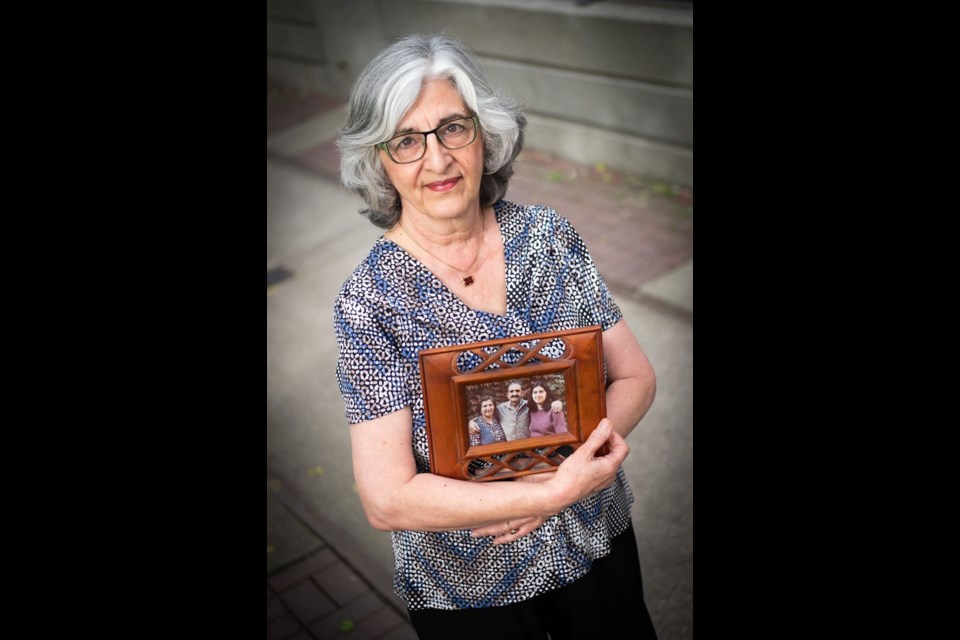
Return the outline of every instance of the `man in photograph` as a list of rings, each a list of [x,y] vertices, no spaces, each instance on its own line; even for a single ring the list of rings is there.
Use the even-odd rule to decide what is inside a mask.
[[[507,401],[497,405],[497,416],[508,441],[530,437],[529,425],[530,421],[529,409],[522,396],[522,384],[515,380],[508,383],[507,388]]]

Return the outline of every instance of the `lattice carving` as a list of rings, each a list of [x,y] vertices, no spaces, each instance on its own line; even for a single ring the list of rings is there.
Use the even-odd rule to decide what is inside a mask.
[[[557,337],[551,340],[531,340],[530,344],[516,343],[503,344],[500,348],[490,347],[474,347],[460,352],[455,361],[457,373],[462,374],[473,374],[493,369],[521,367],[531,364],[539,364],[545,362],[555,362],[565,359],[569,356],[567,344]],[[468,364],[471,354],[481,361],[473,365]],[[559,349],[560,355],[551,357],[548,353]]]

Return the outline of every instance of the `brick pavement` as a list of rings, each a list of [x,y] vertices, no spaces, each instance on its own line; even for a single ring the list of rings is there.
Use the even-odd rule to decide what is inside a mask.
[[[581,235],[606,282],[618,294],[640,299],[642,285],[692,259],[693,195],[690,187],[665,183],[609,168],[602,164],[590,165],[563,160],[552,154],[533,149],[525,149],[517,160],[506,198],[520,203],[548,205],[567,217]]]
[[[267,582],[267,640],[331,639],[343,636],[354,639],[415,640],[416,635],[408,621],[387,604],[330,548],[325,548],[268,577]]]
[[[417,636],[405,615],[373,588],[340,554],[320,537],[323,533],[298,518],[294,526],[309,532],[309,541],[304,534],[284,535],[292,527],[290,518],[297,518],[303,513],[300,506],[297,513],[288,513],[286,522],[274,515],[272,522],[268,517],[268,556],[275,552],[270,542],[294,548],[280,550],[288,553],[289,561],[272,569],[268,560],[267,589],[267,640],[322,640],[343,637],[359,640],[415,640]],[[284,494],[283,501],[274,502],[272,512],[283,509],[297,498]],[[280,492],[275,481],[273,488],[268,484],[268,496]],[[303,555],[297,556],[297,550],[307,550]]]

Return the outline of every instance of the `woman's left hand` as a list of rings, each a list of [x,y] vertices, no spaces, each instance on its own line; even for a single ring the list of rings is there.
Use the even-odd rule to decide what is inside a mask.
[[[525,518],[515,519],[483,527],[476,528],[471,531],[472,537],[494,536],[494,546],[513,542],[536,529],[546,520],[540,516],[532,516]],[[531,482],[536,483],[545,481],[554,475],[555,471],[533,474],[514,479],[515,482]]]
[[[471,532],[472,537],[494,536],[493,544],[496,545],[504,544],[513,542],[531,532],[537,528],[544,522],[544,518],[539,516],[534,516],[525,518],[513,519],[508,521],[474,529]]]

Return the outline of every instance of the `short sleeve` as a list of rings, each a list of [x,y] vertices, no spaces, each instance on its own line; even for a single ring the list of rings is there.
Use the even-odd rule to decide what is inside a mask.
[[[582,238],[567,219],[554,212],[556,216],[556,239],[565,255],[572,277],[571,281],[576,287],[571,293],[576,299],[579,326],[601,325],[603,331],[613,327],[622,317],[622,313],[601,276]]]
[[[417,375],[413,364],[405,360],[395,338],[364,300],[341,293],[334,306],[334,323],[339,352],[336,373],[339,386],[344,401],[346,418],[352,424],[375,419],[414,404],[411,393],[410,377]]]

